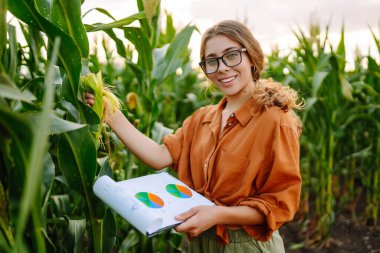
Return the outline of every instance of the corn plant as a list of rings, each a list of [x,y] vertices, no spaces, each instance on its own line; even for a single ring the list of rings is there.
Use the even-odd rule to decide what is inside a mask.
[[[164,252],[180,251],[181,235],[170,231],[156,238],[148,239],[140,235],[128,224],[117,216],[92,194],[92,185],[97,176],[107,174],[111,176],[121,169],[127,173],[116,173],[115,177],[119,180],[145,173],[144,166],[139,173],[133,173],[136,161],[130,153],[126,152],[116,137],[109,132],[99,135],[103,128],[101,121],[101,109],[91,108],[83,104],[84,81],[93,73],[104,72],[103,77],[119,87],[118,94],[121,98],[134,93],[140,109],[127,114],[129,118],[140,122],[137,126],[148,135],[159,141],[166,132],[171,130],[158,123],[160,98],[156,93],[169,79],[175,80],[177,69],[186,67],[187,75],[190,71],[189,56],[187,45],[195,27],[189,26],[177,33],[172,25],[167,27],[166,33],[162,33],[159,27],[160,1],[137,1],[140,12],[129,17],[106,24],[83,25],[81,13],[81,0],[61,1],[33,1],[18,0],[8,2],[2,0],[0,25],[1,91],[0,95],[1,111],[0,129],[1,133],[1,171],[0,198],[3,204],[0,213],[1,220],[0,247],[4,251],[25,252],[81,252],[109,252],[114,248],[124,251],[137,252],[159,251]],[[102,67],[94,55],[90,55],[87,32],[102,31],[116,43],[118,54],[125,60],[125,69],[118,73],[114,72],[115,66]],[[6,23],[7,8],[18,23],[27,43],[26,47],[17,43],[15,27]],[[131,44],[127,47],[114,33],[113,29],[121,29],[125,37]],[[113,83],[119,74],[126,82]],[[135,51],[138,55],[137,63],[131,59]],[[135,21],[140,21],[140,27],[130,26]],[[169,16],[167,24],[173,24]],[[102,142],[109,147],[105,151]],[[112,18],[112,14],[102,11]]]
[[[306,105],[301,117],[304,127],[303,134],[301,138],[301,167],[303,179],[303,202],[300,211],[304,220],[315,233],[311,241],[328,242],[329,232],[334,223],[335,215],[348,209],[355,220],[357,211],[361,211],[356,204],[359,199],[365,196],[366,210],[360,215],[365,217],[370,224],[376,224],[379,211],[378,175],[380,168],[378,164],[379,121],[378,108],[379,99],[378,64],[371,56],[363,57],[358,55],[354,70],[346,70],[346,57],[344,31],[342,26],[340,42],[335,49],[329,40],[329,25],[325,29],[323,37],[319,25],[312,22],[308,35],[300,29],[294,33],[299,43],[288,55],[280,56],[280,52],[275,50],[268,58],[269,62],[267,70],[267,74],[298,90],[305,99]],[[363,66],[363,59],[368,60],[368,66]],[[373,32],[374,38],[378,45],[378,39]],[[310,209],[309,204],[315,208]]]
[[[116,21],[108,24],[87,24],[86,26],[89,32],[97,32],[98,36],[102,36],[101,47],[106,56],[106,62],[102,66],[96,52],[90,58],[90,66],[94,69],[101,69],[110,84],[115,87],[115,93],[125,101],[126,107],[124,113],[140,130],[159,143],[164,135],[174,130],[170,128],[177,128],[182,121],[186,117],[196,108],[208,100],[202,99],[204,89],[199,86],[200,93],[194,93],[194,89],[200,82],[198,74],[192,70],[189,51],[187,45],[195,27],[187,26],[178,33],[174,27],[171,15],[166,14],[166,30],[161,30],[159,25],[160,1],[137,1],[139,11],[144,11],[148,18],[139,20],[141,27],[120,27]],[[178,251],[183,236],[170,230],[152,239],[147,239],[129,226],[124,227],[120,233],[126,238],[121,242],[120,249],[135,252],[142,252],[154,250],[165,252]],[[121,180],[154,172],[136,159],[131,153],[127,152],[118,139],[112,133],[106,132],[107,139],[104,143],[112,143],[104,151],[110,155],[110,163],[114,170],[116,179]],[[115,69],[112,56],[114,52],[109,47],[113,44],[118,55],[122,59],[124,64]],[[115,21],[111,14],[98,8],[93,11],[99,11]],[[131,58],[133,54],[133,47],[137,53],[137,62],[132,62]],[[116,36],[116,29],[123,31],[124,38]],[[130,42],[129,46],[124,46],[121,39],[126,39]],[[90,11],[85,15],[91,15]]]
[[[26,50],[21,49],[23,56],[27,55],[29,61],[35,60],[36,65],[28,65],[29,72],[27,76],[22,76],[19,68],[25,65],[18,53],[19,48],[13,26],[8,26],[8,36],[2,37],[2,45],[6,45],[2,55],[2,102],[7,109],[2,110],[1,125],[4,132],[2,143],[6,144],[1,161],[5,168],[1,189],[5,207],[2,212],[2,245],[4,249],[20,252],[28,251],[43,252],[54,250],[67,251],[86,249],[93,252],[111,251],[115,238],[115,223],[113,215],[95,198],[92,192],[92,184],[99,169],[96,160],[97,143],[93,137],[98,130],[99,118],[78,99],[79,78],[82,70],[82,60],[89,57],[87,34],[81,21],[80,8],[81,1],[60,2],[38,1],[11,1],[8,5],[2,6],[2,22],[4,21],[7,7],[17,19],[21,21],[24,33],[31,27],[30,31],[40,31],[46,36],[48,43],[45,47],[52,61],[41,61],[34,56],[40,55],[40,48],[30,47]],[[43,102],[34,98],[30,92],[42,82],[45,93]],[[35,71],[38,64],[44,64],[49,70],[46,74]],[[54,244],[52,238],[56,236],[66,238],[64,244]],[[61,86],[48,89],[54,83],[57,76],[61,77]],[[59,93],[52,113],[52,91]],[[62,196],[50,195],[55,189],[68,192]],[[47,216],[48,208],[54,205],[54,200],[58,201],[55,209]],[[30,37],[25,39],[32,45],[39,45],[35,39]],[[60,73],[53,67],[57,56]],[[46,138],[50,133],[57,135],[48,142]],[[57,172],[56,179],[59,185],[53,185],[54,173]],[[67,197],[75,200],[73,204],[67,202]],[[47,155],[44,150],[46,146],[51,146]],[[53,46],[53,41],[62,41],[59,45]],[[1,27],[3,35],[6,27],[3,22]],[[17,125],[26,129],[13,130]],[[21,145],[20,140],[23,136],[26,142]],[[41,180],[47,183],[41,189]],[[21,120],[27,116],[29,121]],[[25,230],[26,225],[32,229]],[[23,95],[24,91],[31,96]],[[55,166],[60,169],[55,172]],[[37,194],[42,190],[43,195]],[[68,206],[62,208],[63,203]]]

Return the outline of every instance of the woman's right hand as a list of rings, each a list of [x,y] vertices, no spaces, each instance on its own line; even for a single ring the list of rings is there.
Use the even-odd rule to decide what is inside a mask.
[[[108,124],[111,117],[114,116],[115,113],[118,108],[115,108],[107,98],[103,96],[103,107],[104,105],[103,112],[103,118],[104,122]],[[95,101],[95,95],[87,91],[84,95],[84,103],[90,107],[91,107],[94,105]]]
[[[142,160],[145,163],[151,167],[157,169],[162,169],[172,164],[173,160],[168,150],[164,144],[160,145],[155,142],[136,129],[127,119],[119,109],[114,110],[114,107],[108,99],[103,99],[104,111],[104,122],[108,124],[123,143],[127,146],[129,150]],[[95,104],[95,96],[87,91],[84,95],[84,103],[91,107]]]
[[[85,104],[86,104],[91,107],[94,105],[95,101],[95,96],[89,92],[87,92],[84,94]]]

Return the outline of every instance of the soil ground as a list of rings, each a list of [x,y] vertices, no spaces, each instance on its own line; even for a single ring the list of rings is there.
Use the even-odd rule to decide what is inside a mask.
[[[326,240],[322,246],[312,239],[311,230],[304,227],[301,222],[294,221],[284,225],[279,229],[284,241],[287,253],[380,253],[380,226],[370,226],[360,221],[355,221],[340,214],[336,219],[330,233],[330,238]]]

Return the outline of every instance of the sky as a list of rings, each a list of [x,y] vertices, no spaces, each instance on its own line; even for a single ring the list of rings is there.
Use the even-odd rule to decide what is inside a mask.
[[[300,27],[306,32],[312,18],[320,24],[322,29],[328,25],[330,26],[329,36],[333,45],[337,44],[340,38],[340,31],[344,23],[346,50],[350,58],[357,48],[366,56],[369,52],[379,60],[379,56],[370,31],[370,27],[378,35],[380,31],[380,0],[260,0],[161,0],[161,10],[165,10],[173,15],[174,22],[177,27],[183,27],[189,23],[196,25],[199,29],[200,33],[193,34],[190,45],[193,51],[193,57],[195,61],[199,60],[198,56],[201,33],[217,22],[226,19],[234,19],[247,22],[246,23],[260,43],[265,53],[269,53],[276,44],[282,51],[288,49],[296,44],[296,38],[292,32]],[[137,12],[136,0],[85,0],[82,9],[83,13],[91,8],[100,7],[106,9],[117,19],[124,18]],[[102,22],[110,22],[110,20],[93,12],[84,19],[85,23]]]

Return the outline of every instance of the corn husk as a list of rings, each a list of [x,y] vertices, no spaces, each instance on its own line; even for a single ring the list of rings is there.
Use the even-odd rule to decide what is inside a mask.
[[[81,89],[85,92],[87,91],[95,95],[95,101],[93,107],[92,105],[92,109],[99,117],[101,123],[107,122],[110,116],[115,113],[117,109],[120,109],[121,105],[118,98],[113,94],[109,87],[104,84],[102,80],[102,76],[101,72],[96,74],[90,73],[84,76],[81,76]]]
[[[84,76],[80,76],[81,85],[80,83],[81,93],[82,94],[86,93],[84,92],[89,92],[93,94],[95,98],[95,102],[91,109],[97,114],[100,119],[104,118],[103,117],[103,111],[104,109],[102,99],[102,94],[103,86],[101,73],[99,72],[98,74],[90,73]]]
[[[156,10],[159,4],[160,4],[160,0],[143,0],[142,3],[143,3],[144,11],[146,15],[146,17],[150,24],[152,23],[152,20],[153,16],[157,15]]]

